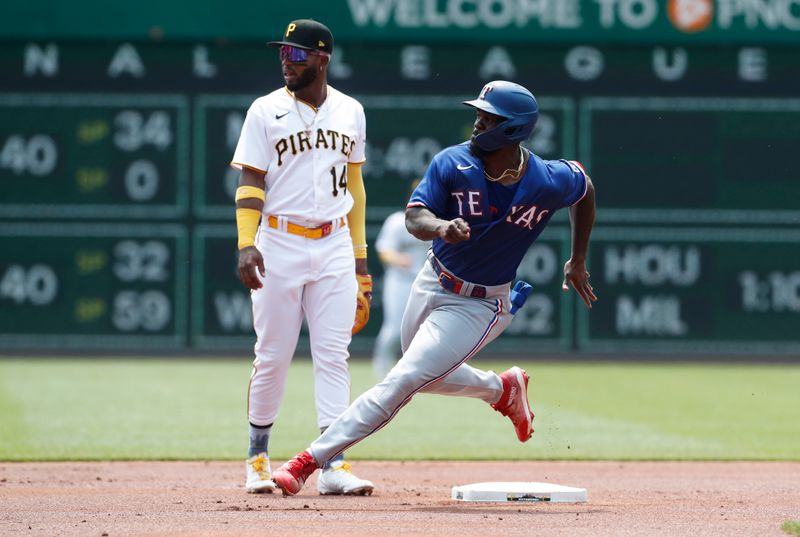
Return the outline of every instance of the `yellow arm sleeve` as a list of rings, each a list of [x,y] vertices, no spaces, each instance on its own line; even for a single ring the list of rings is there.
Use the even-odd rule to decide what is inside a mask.
[[[367,247],[365,227],[366,199],[366,195],[360,163],[356,164],[348,163],[347,168],[347,187],[354,200],[354,204],[348,215],[348,227],[349,225],[354,251],[354,255],[356,259],[367,259]]]
[[[255,209],[245,208],[236,208],[236,216],[238,235],[238,249],[242,249],[246,247],[254,245],[256,233],[261,219],[261,211]]]
[[[238,246],[239,250],[247,247],[254,246],[256,234],[258,229],[266,196],[263,186],[264,176],[245,167],[240,178],[240,185],[235,192],[237,230],[238,234]]]

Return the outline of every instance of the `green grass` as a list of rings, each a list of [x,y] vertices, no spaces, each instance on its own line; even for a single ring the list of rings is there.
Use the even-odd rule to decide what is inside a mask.
[[[790,535],[800,537],[800,521],[787,521],[782,524],[781,529],[786,533]]]
[[[349,451],[353,459],[545,459],[800,460],[800,365],[755,365],[575,363],[521,363],[532,376],[530,397],[536,413],[534,438],[526,444],[518,443],[509,422],[481,401],[421,394],[388,426]],[[241,459],[246,447],[246,388],[251,366],[249,360],[49,359],[0,359],[0,460],[195,459]],[[273,429],[270,454],[278,460],[305,448],[317,434],[310,361],[298,359],[292,367],[282,411]],[[369,365],[365,360],[351,363],[354,398],[374,383]],[[472,365],[485,369],[504,370],[510,363],[475,360]]]

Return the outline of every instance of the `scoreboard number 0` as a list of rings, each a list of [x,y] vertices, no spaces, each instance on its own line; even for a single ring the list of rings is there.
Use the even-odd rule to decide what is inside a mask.
[[[126,170],[124,181],[126,191],[129,197],[135,201],[146,201],[151,199],[157,194],[159,183],[159,173],[157,167],[151,161],[145,160],[135,160]]]

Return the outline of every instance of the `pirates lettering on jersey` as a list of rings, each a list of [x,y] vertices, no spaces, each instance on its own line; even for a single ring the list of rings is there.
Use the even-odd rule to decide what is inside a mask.
[[[330,129],[325,130],[318,128],[315,136],[310,134],[306,131],[299,131],[295,134],[291,134],[288,138],[282,138],[277,141],[275,145],[275,149],[278,155],[278,160],[277,165],[280,166],[284,163],[284,157],[290,150],[292,155],[296,155],[314,149],[323,149],[341,152],[345,157],[349,157],[355,146],[356,141],[346,134],[340,133]]]
[[[482,192],[478,190],[467,190],[461,191],[451,192],[451,196],[455,199],[458,207],[458,212],[459,216],[481,216],[484,214],[481,208]]]
[[[526,229],[532,230],[534,226],[540,222],[550,211],[547,209],[540,210],[536,205],[516,205],[511,207],[508,215],[506,218],[506,222],[513,224]]]

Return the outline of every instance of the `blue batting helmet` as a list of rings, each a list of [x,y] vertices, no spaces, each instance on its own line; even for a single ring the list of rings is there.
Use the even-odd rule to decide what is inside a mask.
[[[517,83],[499,80],[486,83],[477,99],[463,102],[464,104],[489,113],[506,118],[506,120],[495,127],[480,134],[474,139],[477,146],[485,151],[494,151],[512,143],[525,141],[531,134],[538,119],[538,105],[535,98],[530,91]]]

